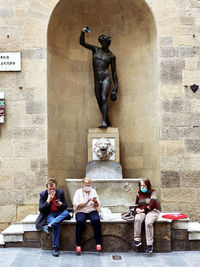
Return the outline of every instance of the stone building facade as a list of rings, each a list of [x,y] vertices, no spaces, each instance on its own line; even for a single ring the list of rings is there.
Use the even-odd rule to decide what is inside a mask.
[[[192,219],[200,220],[200,162],[200,89],[195,93],[189,88],[193,84],[200,85],[200,0],[194,0],[97,0],[2,0],[0,10],[0,46],[1,52],[21,51],[22,59],[22,70],[18,72],[0,72],[0,92],[5,92],[6,112],[6,121],[0,127],[0,229],[5,228],[8,223],[20,220],[28,214],[38,212],[38,193],[44,189],[45,181],[48,175],[57,177],[60,186],[67,192],[65,178],[80,178],[84,176],[87,162],[87,132],[89,128],[97,127],[101,119],[94,95],[91,61],[91,54],[79,46],[79,34],[84,25],[89,25],[92,29],[92,33],[86,37],[88,42],[97,44],[98,35],[104,33],[112,36],[111,50],[116,55],[119,84],[119,98],[116,104],[110,103],[110,115],[113,126],[119,128],[120,140],[120,158],[125,178],[149,177],[159,193],[162,211],[180,211],[189,215]]]

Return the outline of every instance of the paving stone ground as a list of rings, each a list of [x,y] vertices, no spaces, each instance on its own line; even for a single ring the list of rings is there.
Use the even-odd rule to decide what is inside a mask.
[[[53,257],[50,250],[43,250],[35,248],[0,248],[0,267],[67,267],[119,267],[131,267],[135,266],[150,267],[188,267],[199,266],[200,258],[200,251],[186,251],[182,252],[160,253],[153,253],[151,257],[144,253],[122,253],[118,252],[114,253],[96,253],[84,252],[81,256],[77,256],[75,252],[71,252],[61,251],[60,256],[58,257]]]

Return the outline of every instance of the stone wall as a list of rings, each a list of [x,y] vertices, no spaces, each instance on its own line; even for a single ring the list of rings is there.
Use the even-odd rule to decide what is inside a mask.
[[[44,183],[47,176],[47,107],[47,82],[46,73],[47,69],[46,60],[46,34],[49,17],[56,1],[32,1],[2,0],[0,8],[0,47],[1,51],[22,51],[22,72],[0,72],[0,91],[5,92],[6,110],[6,122],[0,126],[0,156],[2,160],[0,164],[0,228],[3,229],[9,222],[18,221],[25,217],[28,213],[36,213],[38,210],[38,199],[39,193],[44,187]]]
[[[163,17],[158,19],[158,28],[161,24],[160,31],[160,107],[161,112],[160,139],[160,164],[161,193],[162,209],[168,211],[180,211],[190,215],[191,218],[200,220],[199,197],[200,171],[200,166],[199,162],[200,156],[199,144],[200,140],[200,103],[199,105],[200,92],[193,93],[189,86],[193,84],[200,85],[200,67],[199,62],[200,48],[199,43],[200,39],[199,32],[200,22],[198,14],[200,13],[200,2],[194,0],[190,1],[165,1],[166,3],[161,4],[164,13],[160,12]],[[166,14],[163,6],[166,6]],[[168,26],[173,24],[173,28]]]
[[[124,0],[125,8],[121,17],[117,4],[113,10],[109,0],[101,1],[101,8],[111,8],[114,15],[118,12],[118,21],[121,38],[121,42],[116,27],[113,36],[112,27],[106,29],[113,37],[112,50],[116,55],[120,80],[119,102],[112,106],[111,118],[114,122],[114,126],[118,127],[122,136],[122,164],[125,171],[125,176],[147,176],[151,178],[154,186],[161,190],[162,209],[166,211],[175,210],[187,213],[191,218],[200,220],[199,196],[200,166],[199,162],[200,156],[200,129],[199,125],[200,109],[200,91],[193,93],[190,89],[190,84],[200,84],[200,48],[199,44],[200,4],[199,0],[158,0],[136,1]],[[0,45],[1,51],[22,51],[22,72],[0,72],[0,91],[5,92],[6,104],[6,123],[0,126],[0,156],[3,160],[0,164],[0,227],[2,228],[10,222],[19,220],[29,213],[37,212],[38,194],[43,188],[48,173],[47,166],[48,161],[47,149],[53,149],[48,158],[51,164],[58,149],[48,146],[47,128],[49,128],[49,145],[55,142],[53,130],[57,128],[50,116],[47,124],[47,104],[50,94],[47,98],[47,34],[50,17],[57,3],[70,3],[70,1],[46,0],[2,0],[0,10]],[[86,144],[86,130],[81,132],[81,127],[85,128],[85,123],[82,119],[83,114],[88,118],[87,127],[97,127],[100,117],[93,93],[93,85],[89,84],[89,88],[87,92],[88,80],[92,79],[91,64],[91,58],[84,49],[80,49],[77,37],[79,26],[76,31],[72,32],[73,38],[77,38],[76,48],[70,43],[62,43],[72,50],[69,54],[73,76],[69,80],[68,86],[73,89],[73,102],[63,103],[69,106],[68,111],[70,115],[77,111],[72,107],[79,107],[80,119],[76,121],[72,120],[73,130],[68,129],[68,120],[64,120],[66,131],[60,132],[61,136],[73,139],[79,144],[78,149],[71,143],[67,141],[64,153],[59,155],[63,160],[60,164],[64,167],[57,177],[64,188],[63,177],[68,176],[72,177],[83,176],[87,157]],[[123,57],[132,45],[139,53],[132,53],[133,58],[124,74],[122,66],[126,66]],[[77,81],[72,61],[81,58],[85,63],[79,68],[90,68],[88,72],[80,72]],[[146,39],[141,40],[140,33],[149,32],[150,40],[148,47],[144,45]],[[50,41],[54,35],[63,36],[62,28],[58,28],[51,33]],[[84,99],[79,97],[80,89],[76,84],[84,83]],[[135,27],[135,14],[141,30],[133,31]],[[79,16],[80,26],[87,24],[83,16]],[[149,10],[149,17],[144,19],[143,10]],[[133,12],[132,5],[137,2],[137,13]],[[102,27],[97,27],[92,33],[98,34]],[[51,166],[49,173],[55,175],[55,169]],[[92,42],[98,36],[94,35],[88,39]],[[145,56],[136,60],[143,50]],[[134,71],[141,77],[135,80]],[[85,105],[92,106],[82,112]],[[70,33],[69,24],[66,28],[66,33]],[[141,58],[143,63],[135,66],[135,62],[140,62]],[[143,76],[143,72],[147,78],[141,83]],[[109,26],[113,23],[108,15]],[[81,2],[84,8],[84,1],[72,1],[77,3]],[[62,114],[62,101],[59,106]],[[73,8],[72,19],[76,13]],[[48,54],[52,52],[48,45]],[[70,167],[66,173],[66,165]],[[121,49],[118,55],[118,45]],[[61,58],[67,57],[61,53]],[[52,88],[57,88],[55,82]],[[74,170],[69,169],[73,164]],[[124,103],[128,103],[127,110]],[[51,115],[49,105],[48,114]],[[49,76],[55,73],[48,72]],[[132,90],[130,82],[134,85]],[[126,94],[126,90],[132,93]],[[90,101],[86,102],[89,96]],[[62,65],[57,67],[62,69]]]

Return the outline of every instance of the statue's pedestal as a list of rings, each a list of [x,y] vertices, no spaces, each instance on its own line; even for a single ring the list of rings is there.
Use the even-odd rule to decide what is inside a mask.
[[[119,154],[119,135],[118,128],[110,127],[104,129],[96,128],[92,128],[88,130],[88,162],[95,160],[99,160],[96,155],[94,151],[95,145],[100,139],[104,138],[110,140],[110,142],[112,145],[114,152],[112,156],[109,160],[116,161],[114,162],[118,162],[120,161]]]
[[[122,179],[122,169],[119,160],[119,137],[118,128],[109,127],[105,129],[94,128],[88,130],[88,163],[86,169],[86,177],[93,179],[104,179],[102,180],[111,179]]]

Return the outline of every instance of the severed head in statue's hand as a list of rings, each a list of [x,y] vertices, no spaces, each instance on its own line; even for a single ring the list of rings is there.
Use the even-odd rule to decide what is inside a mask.
[[[111,93],[110,97],[112,101],[116,101],[117,99],[117,95],[116,90],[113,90]]]
[[[83,32],[87,32],[90,33],[91,31],[91,29],[87,26],[85,26],[82,30]]]

